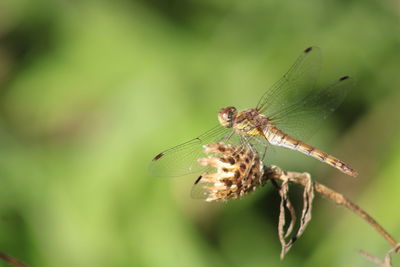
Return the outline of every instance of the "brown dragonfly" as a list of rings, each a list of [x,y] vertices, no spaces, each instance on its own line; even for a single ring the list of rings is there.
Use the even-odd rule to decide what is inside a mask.
[[[219,125],[194,139],[164,151],[154,157],[150,166],[150,172],[156,176],[179,176],[194,173],[206,172],[206,168],[197,163],[198,159],[204,157],[203,148],[206,144],[216,143],[233,144],[237,147],[254,150],[260,155],[265,155],[266,148],[271,145],[283,147],[300,152],[327,164],[350,176],[357,176],[358,172],[341,160],[302,141],[315,132],[322,121],[338,107],[344,99],[348,90],[353,86],[353,79],[348,76],[342,76],[326,87],[316,87],[316,81],[319,75],[321,64],[321,55],[319,47],[310,47],[304,50],[287,73],[262,96],[255,108],[239,110],[232,106],[221,109],[218,114]]]

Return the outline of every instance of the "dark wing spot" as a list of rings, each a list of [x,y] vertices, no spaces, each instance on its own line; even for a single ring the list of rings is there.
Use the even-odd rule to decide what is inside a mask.
[[[308,52],[312,51],[313,48],[311,47],[309,47],[303,51],[306,53],[310,53]]]
[[[203,177],[200,175],[196,180],[194,184],[196,185],[201,179]]]
[[[157,155],[153,158],[152,162],[153,161],[160,159],[163,155],[164,157],[164,153],[161,153]]]
[[[348,79],[350,77],[348,76],[344,76],[340,78],[339,81],[343,81]]]
[[[224,172],[228,172],[230,171],[226,168],[222,168],[222,171]]]

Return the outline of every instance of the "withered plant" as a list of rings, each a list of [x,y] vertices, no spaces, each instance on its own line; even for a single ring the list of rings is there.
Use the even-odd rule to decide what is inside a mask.
[[[343,206],[363,219],[370,225],[384,238],[388,241],[392,248],[388,252],[382,261],[377,258],[372,256],[366,252],[360,250],[360,254],[376,264],[385,267],[392,267],[390,254],[400,252],[400,244],[375,220],[366,212],[341,194],[319,183],[312,180],[309,173],[290,172],[284,171],[276,166],[265,166],[256,150],[246,146],[239,146],[214,143],[205,146],[204,151],[208,157],[198,159],[199,164],[210,167],[209,171],[203,173],[195,183],[196,194],[200,194],[207,201],[225,201],[233,199],[241,198],[270,181],[278,191],[281,199],[278,226],[278,234],[282,248],[280,256],[282,260],[293,245],[304,232],[311,219],[313,202],[315,193],[329,199],[338,205]],[[295,185],[303,187],[303,203],[298,228],[294,231],[296,224],[297,217],[296,212],[289,197],[289,187]]]

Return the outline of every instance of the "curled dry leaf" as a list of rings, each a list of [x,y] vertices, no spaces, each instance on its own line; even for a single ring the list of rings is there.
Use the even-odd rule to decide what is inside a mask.
[[[280,188],[279,193],[281,197],[280,208],[279,220],[278,225],[278,233],[282,248],[280,257],[283,259],[293,245],[304,232],[307,226],[311,219],[312,204],[314,197],[314,189],[312,181],[308,174],[308,182],[304,188],[303,197],[303,206],[302,213],[300,219],[300,225],[297,231],[294,235],[290,237],[293,230],[295,224],[296,218],[295,212],[293,206],[290,201],[288,193],[289,193],[289,179],[286,172],[281,172],[281,177],[282,183]],[[287,230],[285,232],[284,228],[286,224],[286,214],[285,205],[288,210],[290,214],[290,224]],[[276,169],[278,167],[272,167]],[[288,237],[290,239],[287,241]]]

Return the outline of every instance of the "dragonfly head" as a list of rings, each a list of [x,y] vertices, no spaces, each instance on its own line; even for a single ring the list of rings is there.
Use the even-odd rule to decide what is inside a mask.
[[[218,115],[218,119],[221,125],[226,128],[231,128],[233,125],[233,123],[235,120],[237,112],[237,110],[235,107],[231,106],[228,107],[224,108],[223,108],[219,111]]]

